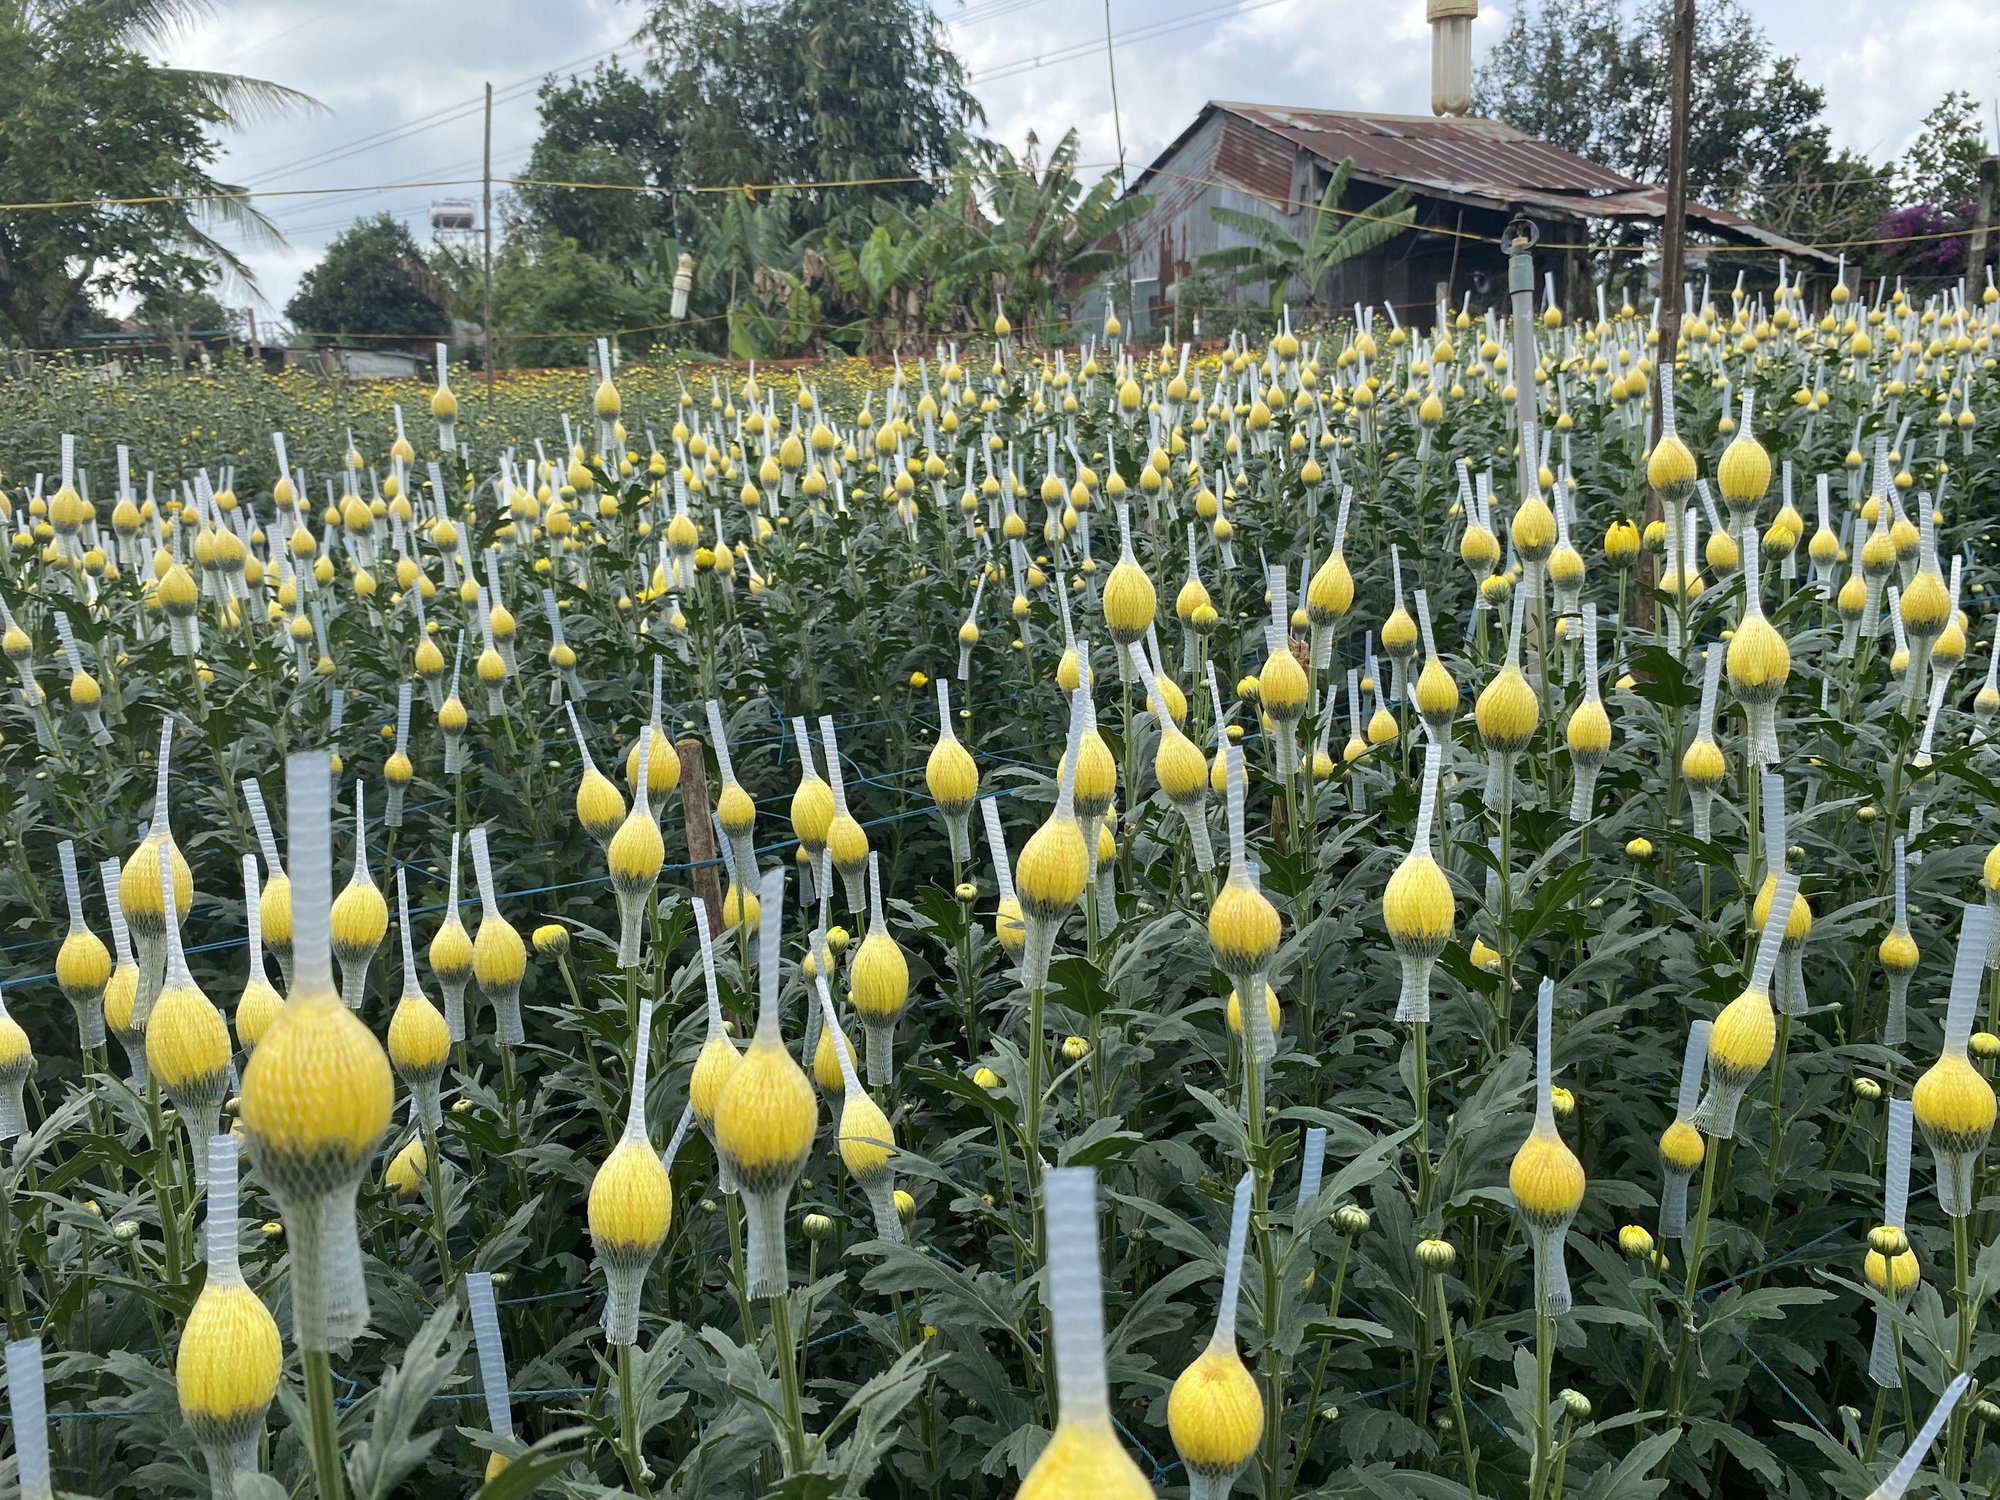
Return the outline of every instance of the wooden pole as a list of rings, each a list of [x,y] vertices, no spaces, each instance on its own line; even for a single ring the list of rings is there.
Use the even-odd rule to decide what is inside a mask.
[[[1670,366],[1676,359],[1682,320],[1682,290],[1686,214],[1688,137],[1690,128],[1692,51],[1695,25],[1695,0],[1675,0],[1670,47],[1670,129],[1665,212],[1662,228],[1659,335],[1656,367]],[[1637,610],[1639,626],[1650,629],[1654,620],[1653,585],[1655,571],[1651,554],[1642,555]],[[1661,385],[1657,367],[1651,385],[1652,431],[1656,438],[1661,426]],[[1648,488],[1644,511],[1646,525],[1664,518],[1660,495]]]
[[[2000,155],[1983,156],[1979,166],[1976,214],[1968,255],[1966,296],[1975,302],[1981,294],[1981,284],[1995,208],[1996,190],[2000,190]]]
[[[723,934],[722,895],[715,862],[718,857],[708,800],[705,766],[705,744],[699,737],[687,736],[675,742],[681,768],[680,789],[690,862],[696,866],[691,873],[695,894],[707,906],[711,933]]]
[[[492,140],[493,90],[490,82],[485,85],[483,174],[483,343],[487,405],[490,414],[494,390],[494,332],[492,274]]]

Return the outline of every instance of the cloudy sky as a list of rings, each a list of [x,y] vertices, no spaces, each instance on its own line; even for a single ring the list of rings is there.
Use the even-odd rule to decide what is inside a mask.
[[[608,56],[639,65],[630,37],[643,11],[637,0],[246,0],[176,39],[168,51],[176,62],[257,74],[313,93],[325,112],[261,125],[228,138],[221,176],[261,190],[355,189],[265,200],[289,245],[246,250],[259,278],[264,316],[283,305],[329,240],[360,214],[388,210],[424,233],[431,199],[478,192],[483,84],[495,85],[494,168],[501,177],[520,169],[536,135],[535,88],[546,74],[586,70]],[[1109,0],[1127,161],[1143,165],[1210,97],[1309,106],[1428,112],[1428,36],[1422,0]],[[1931,104],[1949,87],[1970,90],[1991,110],[2000,93],[2000,5],[1985,0],[1745,0],[1778,49],[1801,55],[1806,76],[1826,87],[1836,140],[1880,158],[1900,153]],[[990,134],[1017,146],[1031,128],[1049,143],[1072,123],[1080,130],[1086,163],[1116,160],[1101,6],[1068,0],[934,0],[988,113]],[[1474,32],[1481,51],[1502,32],[1514,0],[1486,0]],[[385,188],[381,185],[462,181],[464,186]]]

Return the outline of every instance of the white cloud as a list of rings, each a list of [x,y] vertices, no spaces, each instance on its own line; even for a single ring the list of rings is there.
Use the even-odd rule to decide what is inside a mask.
[[[1835,141],[1880,159],[1898,156],[1917,134],[1923,115],[1950,89],[1968,90],[1983,103],[1989,141],[1994,137],[1992,102],[2000,85],[2000,7],[1987,0],[1924,0],[1912,5],[1883,5],[1871,0],[1845,0],[1835,17],[1806,0],[1769,0],[1756,8],[1776,46],[1799,54],[1807,77],[1827,88]]]
[[[169,49],[175,61],[253,72],[314,93],[329,112],[263,124],[228,139],[221,175],[262,187],[297,188],[478,177],[481,147],[477,99],[486,80],[496,82],[495,169],[502,176],[521,165],[534,138],[537,70],[626,46],[641,8],[618,0],[424,0],[418,4],[371,0],[264,0],[202,23]],[[1166,145],[1210,98],[1410,113],[1428,112],[1429,36],[1420,0],[1112,0],[1120,110],[1127,164],[1134,172]],[[1991,0],[1924,0],[1893,7],[1876,0],[1745,0],[1777,49],[1800,54],[1807,77],[1826,87],[1837,141],[1879,156],[1897,154],[1947,87],[1968,88],[1985,101],[2000,87],[2000,7]],[[1116,159],[1101,0],[936,0],[989,115],[988,133],[1019,151],[1031,127],[1047,150],[1071,123],[1079,128],[1082,161],[1109,166]],[[280,308],[323,246],[357,215],[387,209],[422,229],[429,199],[469,191],[442,187],[265,201],[294,248],[252,253],[264,298]],[[1487,0],[1474,32],[1481,52],[1503,32],[1511,8]],[[423,128],[371,146],[362,138],[414,124]],[[451,104],[462,111],[433,124],[421,118]]]

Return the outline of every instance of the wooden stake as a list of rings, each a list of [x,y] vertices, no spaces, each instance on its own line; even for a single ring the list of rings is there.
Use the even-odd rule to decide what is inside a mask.
[[[722,893],[715,862],[718,858],[707,793],[704,741],[689,735],[675,742],[681,768],[680,791],[690,861],[697,867],[692,871],[692,882],[696,895],[706,906],[712,933],[723,933]]]
[[[1996,192],[2000,190],[2000,155],[1985,155],[1979,163],[1976,215],[1970,243],[1966,276],[1966,299],[1976,305],[1982,293],[1984,280],[1983,272],[1994,215]]]

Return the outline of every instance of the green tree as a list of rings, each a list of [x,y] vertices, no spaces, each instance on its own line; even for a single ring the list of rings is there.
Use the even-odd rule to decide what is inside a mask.
[[[801,88],[796,100],[804,129],[798,143],[797,176],[811,181],[864,183],[869,197],[911,207],[932,201],[941,191],[934,182],[883,180],[940,175],[955,166],[966,129],[985,120],[981,106],[966,88],[963,64],[945,42],[930,5],[917,0],[784,0],[776,7],[780,34],[790,40],[792,74]],[[851,193],[835,190],[809,196],[806,202],[832,222],[857,201]],[[844,217],[866,219],[867,209]]]
[[[630,195],[530,186],[521,190],[520,205],[533,223],[569,236],[593,254],[630,254],[647,234],[672,231],[698,242],[723,216],[723,188],[811,182],[853,182],[861,186],[797,191],[783,198],[794,238],[838,221],[864,236],[884,199],[911,210],[939,196],[936,179],[955,163],[964,131],[984,118],[964,83],[964,71],[921,0],[651,0],[639,36],[653,49],[642,79],[608,64],[586,79],[546,85],[541,96],[542,130],[527,175],[553,181],[621,182],[710,191]]]
[[[444,303],[450,292],[432,271],[406,226],[386,213],[358,221],[329,245],[324,260],[303,276],[297,293],[286,306],[286,316],[303,336],[310,338],[346,333],[425,341],[447,332],[449,322]]]
[[[1917,136],[1896,166],[1895,183],[1903,205],[1928,204],[1964,216],[1977,196],[1979,161],[1989,151],[1978,102],[1969,92],[1950,90],[1926,116]]]
[[[1803,138],[1788,155],[1782,170],[1767,174],[1758,185],[1756,201],[1748,211],[1754,220],[1779,233],[1806,242],[1840,243],[1869,239],[1894,205],[1893,170],[1846,148],[1833,152],[1822,129]],[[1875,269],[1876,256],[1866,248],[1849,254],[1849,263],[1865,271]]]
[[[696,276],[697,306],[722,309],[727,351],[737,358],[772,357],[805,351],[820,336],[823,306],[802,275],[806,246],[792,231],[793,207],[786,193],[754,198],[744,194],[723,194],[715,221],[706,231]]]
[[[187,286],[160,289],[148,294],[136,307],[133,320],[147,330],[173,334],[185,329],[194,334],[220,334],[233,336],[241,326],[242,315],[239,309],[226,305],[199,280]]]
[[[1474,103],[1478,113],[1506,122],[1572,152],[1613,166],[1606,137],[1609,80],[1620,64],[1625,38],[1620,12],[1595,0],[1540,0],[1515,9],[1507,30],[1487,55],[1476,79]],[[1579,87],[1579,82],[1606,80],[1602,86]]]
[[[627,257],[640,254],[649,236],[669,230],[675,217],[672,195],[553,187],[550,182],[670,185],[676,180],[679,141],[667,125],[662,97],[649,83],[612,62],[601,64],[587,79],[546,80],[538,97],[542,131],[532,151],[517,198],[517,227],[550,232],[604,256]]]
[[[666,303],[650,301],[610,260],[584,252],[573,240],[547,233],[509,238],[494,265],[494,304],[500,356],[506,364],[532,367],[583,365],[593,357],[595,339],[613,328],[635,328],[666,319]],[[625,340],[626,349],[644,348],[648,340],[642,336]]]
[[[1480,71],[1474,102],[1479,110],[1638,180],[1652,183],[1664,178],[1669,137],[1671,0],[1607,5],[1586,0],[1538,0],[1521,5]],[[1779,55],[1739,0],[1707,0],[1698,8],[1693,52],[1688,179],[1695,196],[1715,206],[1736,207],[1753,199],[1761,182],[1784,178],[1808,133],[1823,128],[1824,91],[1803,78],[1796,58]]]
[[[1348,157],[1333,172],[1303,240],[1288,232],[1282,225],[1261,215],[1219,206],[1211,207],[1210,214],[1218,224],[1248,236],[1246,242],[1205,253],[1195,258],[1197,268],[1235,271],[1237,285],[1267,283],[1269,304],[1274,318],[1281,310],[1295,281],[1305,288],[1308,302],[1317,305],[1327,276],[1341,262],[1373,250],[1413,225],[1416,216],[1410,189],[1398,188],[1357,212],[1341,210],[1340,204],[1350,184],[1355,163]]]
[[[248,281],[248,267],[211,232],[226,226],[278,243],[277,231],[245,199],[211,196],[236,191],[213,177],[217,129],[312,104],[303,94],[241,75],[163,66],[149,56],[177,24],[215,7],[200,0],[0,0],[0,202],[65,202],[64,208],[0,213],[0,314],[30,346],[58,344],[95,300],[199,284],[203,268],[218,263]]]

